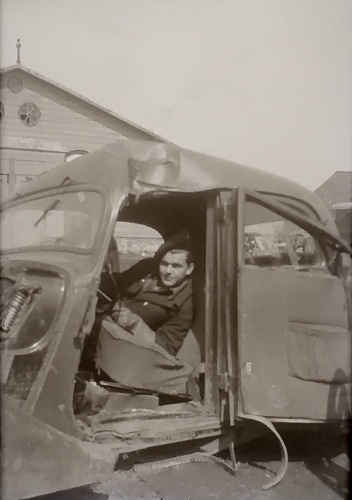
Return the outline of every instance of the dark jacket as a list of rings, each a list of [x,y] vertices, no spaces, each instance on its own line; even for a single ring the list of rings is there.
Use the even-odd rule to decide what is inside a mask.
[[[160,247],[152,258],[144,259],[122,273],[113,273],[113,280],[116,284],[119,292],[118,300],[122,299],[124,304],[134,313],[138,315],[156,334],[155,342],[173,355],[177,354],[192,324],[193,318],[193,306],[192,283],[191,279],[186,280],[178,289],[168,289],[164,287],[153,287],[151,281],[156,274],[161,257],[170,250],[184,245],[187,236],[185,232],[181,232],[173,238],[167,241]],[[101,283],[101,288],[108,296],[113,297],[116,293],[109,278],[107,283]]]
[[[172,289],[166,288],[158,285],[155,277],[148,275],[147,277],[131,285],[125,292],[123,298],[123,302],[131,311],[139,316],[156,334],[155,342],[166,350],[172,355],[176,355],[183,343],[184,339],[192,325],[193,315],[192,285],[190,278],[176,288]]]
[[[118,286],[120,297],[125,305],[134,313],[141,317],[144,322],[156,333],[156,343],[173,355],[177,354],[192,324],[193,318],[193,306],[192,283],[191,279],[187,279],[183,284],[175,289],[170,289],[153,285],[151,281],[156,274],[160,257],[173,247],[174,242],[165,242],[152,258],[144,259],[122,273],[114,273],[115,280]]]

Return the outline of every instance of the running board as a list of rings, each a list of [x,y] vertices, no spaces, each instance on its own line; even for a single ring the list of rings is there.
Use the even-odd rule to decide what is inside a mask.
[[[195,461],[212,461],[222,465],[228,471],[235,475],[236,467],[236,459],[235,452],[236,440],[231,440],[231,426],[225,432],[217,417],[207,415],[193,407],[193,411],[169,411],[137,410],[117,415],[99,415],[97,421],[92,422],[93,440],[97,443],[106,444],[118,455],[127,457],[130,453],[141,452],[148,449],[195,441],[213,441],[221,438],[228,443],[220,448],[229,448],[232,463],[234,467],[229,466],[226,462],[208,452],[196,452],[173,459],[165,459],[155,463],[155,467],[168,467],[173,465]],[[288,453],[285,443],[271,421],[265,417],[249,415],[241,415],[241,419],[261,424],[274,434],[279,442],[281,451],[281,462],[279,470],[275,477],[262,487],[265,490],[277,485],[284,477],[288,464]]]
[[[97,443],[108,445],[115,453],[129,453],[140,450],[189,441],[221,437],[223,430],[218,418],[200,413],[183,411],[177,412],[167,412],[148,410],[137,411],[110,418],[100,418],[100,421],[92,422],[92,428],[93,440]]]

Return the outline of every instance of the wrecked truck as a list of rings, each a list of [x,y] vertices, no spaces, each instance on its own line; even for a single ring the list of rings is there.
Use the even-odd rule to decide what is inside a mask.
[[[228,447],[235,466],[235,446],[264,432],[271,432],[281,451],[281,465],[276,477],[265,488],[282,479],[287,463],[287,450],[279,432],[282,427],[333,428],[347,422],[350,416],[351,352],[351,308],[341,266],[342,257],[352,251],[339,235],[329,211],[316,195],[292,182],[272,174],[160,142],[122,140],[50,170],[24,186],[1,206],[1,276],[2,478],[2,499],[26,498],[100,481],[116,471],[143,462],[181,457],[211,457]],[[132,335],[117,337],[102,326],[97,310],[120,293],[112,275],[121,267],[121,253],[114,237],[116,225],[122,221],[152,227],[165,239],[186,229],[192,241],[195,263],[193,278],[195,313],[193,326],[177,356],[172,356],[160,347],[132,339]]]

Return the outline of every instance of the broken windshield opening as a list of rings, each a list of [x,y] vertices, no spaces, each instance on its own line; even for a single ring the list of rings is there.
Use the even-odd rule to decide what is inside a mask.
[[[332,249],[337,250],[340,252],[346,252],[352,255],[352,249],[338,234],[334,234],[325,227],[319,222],[312,221],[305,216],[292,213],[292,211],[285,208],[279,203],[272,201],[268,202],[263,196],[255,194],[251,192],[246,195],[250,199],[256,202],[270,210],[274,210],[278,214],[286,218],[293,223],[298,225],[307,232],[311,233],[313,237],[323,240],[327,246]]]
[[[104,198],[98,192],[88,191],[78,191],[52,196],[46,196],[14,205],[2,211],[0,227],[1,241],[1,249],[4,251],[12,249],[21,249],[29,247],[63,247],[80,250],[88,250],[93,246],[97,233],[100,227],[104,209]]]
[[[288,212],[275,203],[271,203],[273,208],[255,197],[248,194],[244,210],[244,263],[248,265],[254,265],[262,267],[293,266],[298,270],[306,271],[314,269],[322,271],[327,271],[335,275],[339,274],[340,254],[346,250],[343,241],[324,230],[318,224],[312,223],[302,216],[293,216]]]
[[[36,227],[41,221],[45,219],[48,214],[49,213],[53,210],[60,204],[60,200],[58,199],[56,199],[45,209],[43,213],[39,218],[34,224],[34,227]]]

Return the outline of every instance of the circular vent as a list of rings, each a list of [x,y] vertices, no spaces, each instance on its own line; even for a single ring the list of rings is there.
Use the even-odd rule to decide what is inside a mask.
[[[4,118],[5,114],[5,109],[2,102],[0,102],[0,121]]]
[[[17,77],[12,77],[8,80],[7,85],[10,91],[16,94],[20,92],[23,88],[23,83],[21,79]]]
[[[29,102],[26,102],[21,105],[18,112],[19,119],[21,120],[23,124],[30,127],[33,126],[37,125],[39,121],[41,116],[41,112],[37,105],[33,103]]]

